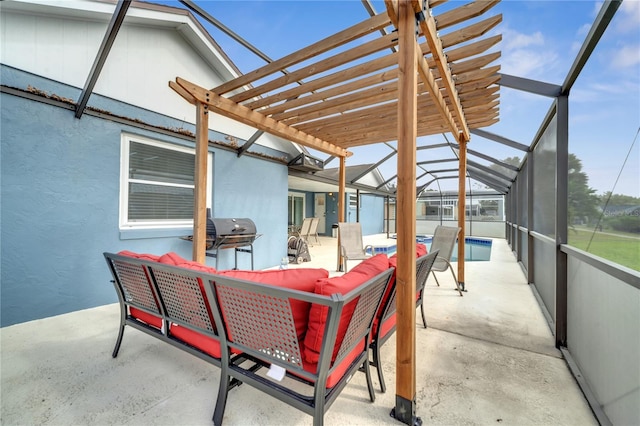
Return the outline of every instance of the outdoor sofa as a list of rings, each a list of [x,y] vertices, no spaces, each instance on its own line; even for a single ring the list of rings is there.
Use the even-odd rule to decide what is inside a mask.
[[[369,369],[369,348],[376,333],[373,327],[391,293],[394,268],[390,267],[388,256],[381,254],[367,259],[342,276],[329,278],[327,270],[308,268],[260,271],[222,271],[182,258],[174,253],[159,256],[129,252],[104,254],[112,274],[121,309],[120,327],[113,355],[117,356],[127,324],[220,367],[221,376],[213,420],[216,425],[222,424],[226,406],[234,406],[228,391],[243,382],[313,416],[315,425],[323,424],[324,415],[357,370],[365,372],[370,400],[374,402],[375,396]]]

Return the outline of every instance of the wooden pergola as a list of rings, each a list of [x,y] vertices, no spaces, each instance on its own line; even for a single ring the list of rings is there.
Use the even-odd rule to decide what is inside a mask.
[[[168,85],[196,108],[196,182],[193,259],[204,263],[206,236],[206,180],[209,120],[209,110],[260,130],[340,158],[338,221],[344,221],[345,169],[350,147],[393,141],[397,141],[397,206],[403,213],[397,224],[397,308],[396,395],[395,418],[407,424],[415,424],[416,363],[415,340],[416,137],[450,132],[459,144],[459,187],[458,220],[464,236],[465,211],[466,146],[470,138],[470,130],[488,126],[499,121],[499,65],[490,65],[500,57],[500,52],[486,53],[501,40],[501,36],[482,37],[501,22],[501,15],[483,17],[499,0],[475,1],[435,16],[434,10],[443,0],[385,0],[386,11],[300,50],[214,88],[204,88],[178,77]],[[464,283],[464,238],[460,238],[458,249],[458,280]]]

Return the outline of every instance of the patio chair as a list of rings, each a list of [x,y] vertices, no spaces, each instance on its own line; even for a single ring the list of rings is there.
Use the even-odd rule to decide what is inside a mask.
[[[309,241],[310,236],[313,236],[318,244],[320,244],[317,231],[320,219],[319,217],[313,217],[311,223],[310,227],[307,237],[306,235],[306,240]]]
[[[297,231],[298,237],[303,238],[306,242],[311,226],[312,222],[314,218],[308,217],[310,218],[304,218],[301,226],[298,232]]]
[[[342,258],[342,266],[345,273],[348,271],[347,264],[348,260],[364,260],[373,255],[366,252],[367,248],[371,248],[371,253],[373,253],[373,247],[369,245],[363,247],[361,224],[356,222],[355,223],[341,222],[338,226],[340,246],[340,251]]]
[[[440,225],[436,227],[431,244],[430,251],[438,250],[439,253],[431,269],[431,273],[434,277],[438,286],[440,285],[436,276],[435,272],[443,272],[448,269],[450,270],[460,296],[463,296],[462,292],[453,268],[450,263],[451,255],[459,233],[461,229],[460,227],[448,227]]]

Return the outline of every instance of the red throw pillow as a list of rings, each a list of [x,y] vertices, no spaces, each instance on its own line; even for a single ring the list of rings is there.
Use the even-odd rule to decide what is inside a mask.
[[[379,254],[363,261],[343,276],[318,280],[315,287],[315,293],[323,295],[345,294],[389,268],[389,260],[385,254]],[[328,307],[319,305],[313,304],[309,313],[309,322],[304,342],[304,356],[306,361],[312,363],[318,363],[328,314]],[[342,312],[332,359],[336,357],[357,303],[357,299],[344,306]]]
[[[317,282],[320,279],[326,278],[330,275],[327,270],[319,268],[299,268],[295,269],[256,271],[231,270],[218,272],[217,274],[259,283],[308,292],[313,293]],[[292,312],[298,338],[302,340],[307,330],[309,315],[311,304],[304,301],[292,299],[290,300]]]
[[[131,251],[125,250],[118,252],[119,255],[126,256],[143,260],[158,261],[159,257],[159,256],[151,254],[141,253],[136,253]]]

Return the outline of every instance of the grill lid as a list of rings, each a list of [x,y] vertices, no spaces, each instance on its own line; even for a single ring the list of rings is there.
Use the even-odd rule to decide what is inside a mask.
[[[216,239],[221,239],[222,237],[243,236],[251,236],[255,237],[256,231],[255,223],[250,218],[207,218],[207,234],[209,238]]]

